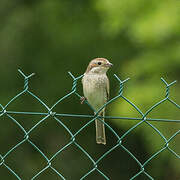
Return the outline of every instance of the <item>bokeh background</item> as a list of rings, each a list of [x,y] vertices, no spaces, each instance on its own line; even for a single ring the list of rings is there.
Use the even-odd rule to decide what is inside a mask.
[[[176,0],[153,0],[149,1],[143,0],[80,0],[76,1],[50,0],[29,1],[9,0],[0,0],[0,80],[1,84],[0,91],[0,104],[6,105],[10,99],[23,90],[23,79],[16,69],[20,68],[25,74],[36,73],[29,82],[29,89],[39,97],[50,107],[61,97],[71,91],[72,79],[66,72],[70,71],[76,76],[83,74],[90,60],[96,57],[104,57],[110,60],[114,65],[108,73],[111,86],[111,98],[117,95],[119,89],[119,85],[113,74],[115,73],[123,80],[129,77],[132,78],[124,86],[124,95],[141,109],[144,113],[153,105],[165,97],[165,86],[159,78],[163,77],[168,83],[178,79],[178,82],[170,88],[170,96],[176,103],[180,104],[180,77],[180,1]],[[48,164],[42,157],[29,143],[25,142],[5,158],[6,164],[10,167],[24,180],[30,179]],[[151,128],[144,124],[135,129],[125,138],[123,143],[142,163],[164,146],[164,140]],[[49,158],[61,148],[70,141],[70,137],[62,127],[52,118],[48,119],[30,133],[30,138]],[[92,164],[82,152],[72,145],[56,157],[52,162],[53,166],[68,179],[78,179],[92,168]],[[120,146],[100,162],[98,167],[111,179],[129,179],[140,170],[137,164]],[[146,165],[146,171],[154,178],[160,180],[176,180],[180,178],[179,170],[180,166],[179,159],[166,150]],[[107,145],[103,146],[95,144],[95,131],[94,124],[92,124],[79,134],[76,139],[95,160],[115,144],[117,140],[107,128]],[[25,137],[23,133],[7,116],[0,116],[0,152],[2,156]],[[79,99],[75,96],[71,96],[55,107],[54,111],[60,113],[87,114],[94,114],[87,105],[81,105]],[[7,110],[12,111],[48,112],[45,108],[29,95],[24,95],[8,106]],[[136,111],[122,99],[118,99],[107,107],[107,115],[127,117],[140,117]],[[180,113],[178,108],[169,103],[164,103],[147,116],[151,118],[179,119]],[[108,119],[106,122],[121,136],[138,121]],[[159,129],[166,138],[170,138],[180,127],[179,123],[157,122],[150,122]],[[43,117],[32,115],[12,115],[27,131]],[[88,122],[88,118],[61,118],[62,122],[66,124],[74,134],[83,125]],[[12,180],[17,179],[4,166],[0,166],[0,173],[1,179]],[[48,169],[35,179],[60,179],[54,172]],[[178,134],[170,143],[170,147],[178,154],[180,149],[180,138]],[[86,179],[104,179],[98,173],[94,172]],[[81,81],[78,81],[77,91],[82,95]],[[135,178],[141,180],[149,179],[143,175]]]

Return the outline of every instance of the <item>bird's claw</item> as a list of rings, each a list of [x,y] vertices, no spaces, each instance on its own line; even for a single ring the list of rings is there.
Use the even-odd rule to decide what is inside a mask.
[[[83,104],[86,99],[83,95],[80,99],[81,102],[79,103]]]

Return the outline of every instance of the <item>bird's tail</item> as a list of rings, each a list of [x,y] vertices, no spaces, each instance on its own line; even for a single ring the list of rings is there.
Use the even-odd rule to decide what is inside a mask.
[[[96,140],[97,144],[104,144],[105,146],[106,142],[105,129],[105,125],[104,124],[101,120],[105,121],[104,120],[104,118],[100,120],[98,119],[95,120],[96,128]],[[105,110],[104,110],[99,114],[102,116],[104,116],[105,112]]]

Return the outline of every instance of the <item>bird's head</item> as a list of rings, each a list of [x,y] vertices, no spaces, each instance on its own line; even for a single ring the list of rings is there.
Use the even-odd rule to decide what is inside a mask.
[[[103,58],[96,58],[91,61],[90,62],[85,73],[93,73],[102,74],[107,72],[107,71],[113,64],[110,63],[107,59]]]

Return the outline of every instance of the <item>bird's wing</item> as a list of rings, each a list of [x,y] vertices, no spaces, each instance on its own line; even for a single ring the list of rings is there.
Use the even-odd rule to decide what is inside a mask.
[[[106,93],[107,93],[107,101],[109,98],[109,79],[107,78]]]

